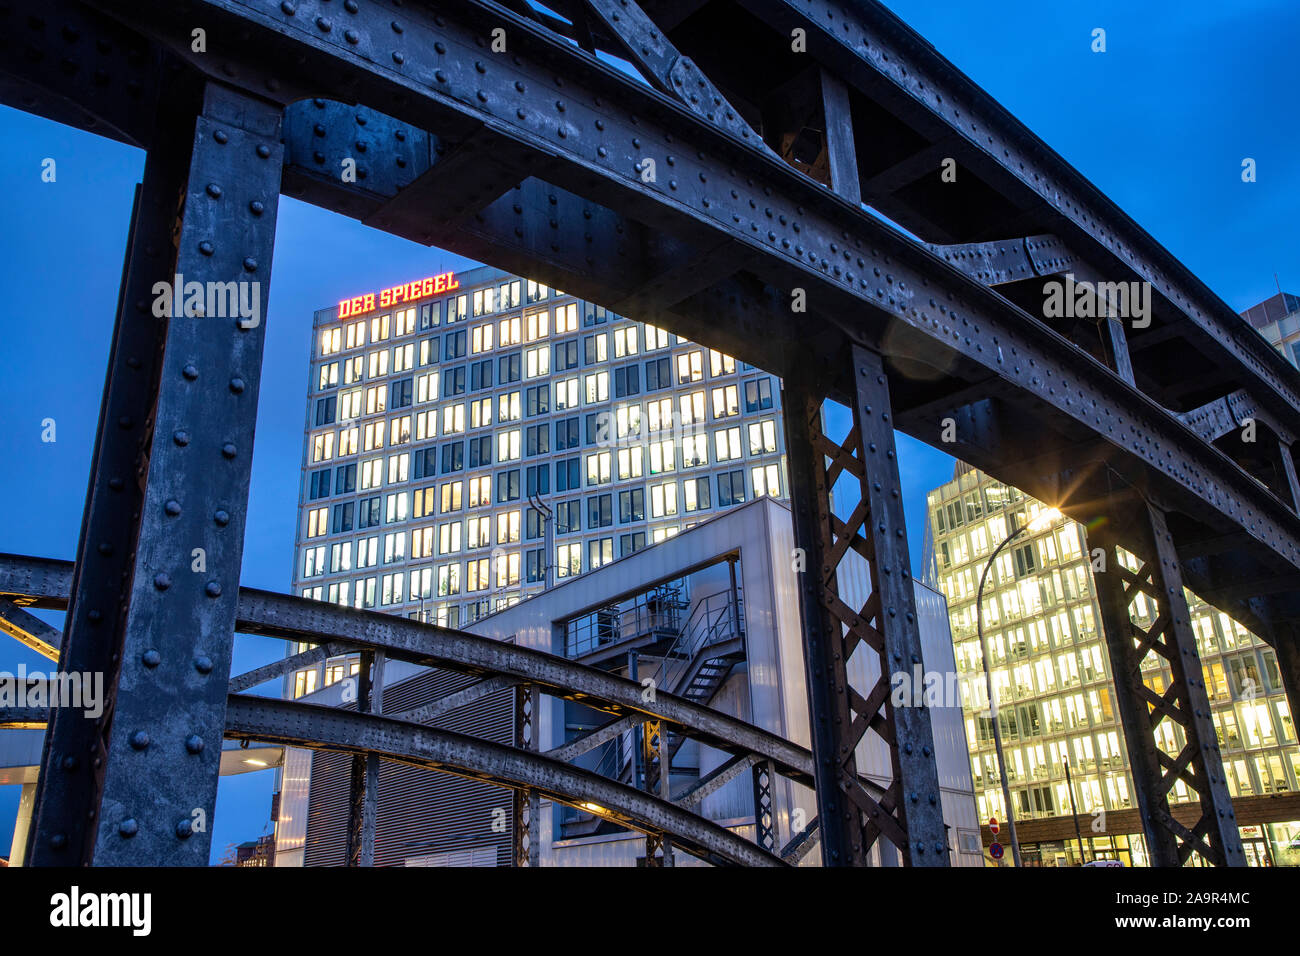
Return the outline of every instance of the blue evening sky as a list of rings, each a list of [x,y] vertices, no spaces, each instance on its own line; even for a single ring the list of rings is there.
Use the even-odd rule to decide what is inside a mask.
[[[1300,7],[1290,0],[1104,2],[1067,4],[1025,0],[957,4],[932,0],[893,0],[888,6],[1073,164],[1240,312],[1276,292],[1274,273],[1288,291],[1300,291],[1297,227],[1300,222],[1300,152],[1297,148],[1294,58],[1300,54]],[[74,556],[111,332],[132,194],[144,161],[139,151],[0,106],[0,150],[6,158],[6,228],[0,235],[0,319],[6,336],[0,398],[0,500],[11,502],[0,532],[0,551],[70,559]],[[457,257],[395,238],[286,198],[280,208],[242,583],[283,592],[290,582],[312,311],[350,295],[467,265]],[[268,832],[272,774],[263,772],[222,780],[214,826],[213,859],[228,845]],[[926,491],[951,478],[951,458],[900,435],[900,457],[914,560],[920,555]],[[280,655],[278,641],[240,639],[234,667],[241,671]],[[0,786],[0,855],[7,855],[19,788]],[[0,669],[43,668],[46,662],[12,642],[0,643]],[[1244,185],[1239,174],[1245,156],[1258,161],[1258,182]],[[1091,33],[1098,26],[1107,31],[1107,53],[1091,53]],[[40,441],[44,418],[56,420],[57,442]],[[41,182],[42,160],[57,162],[57,182]]]

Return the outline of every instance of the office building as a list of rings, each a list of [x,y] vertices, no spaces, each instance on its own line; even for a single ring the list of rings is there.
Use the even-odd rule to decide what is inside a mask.
[[[1300,366],[1300,296],[1280,292],[1242,313],[1242,318],[1248,322],[1271,344],[1276,348],[1294,365]]]
[[[595,569],[744,501],[786,494],[778,379],[730,357],[529,280],[484,267],[358,295],[316,313],[309,375],[298,527],[292,583],[293,594],[461,627],[545,588],[549,568],[554,582]],[[339,659],[296,673],[287,693],[299,698],[341,678],[355,663]]]
[[[1026,865],[1078,864],[1082,858],[1074,818],[1079,817],[1083,859],[1117,858],[1132,866],[1146,863],[1123,732],[1115,705],[1112,674],[1080,527],[1017,490],[959,463],[952,481],[928,493],[927,534],[932,561],[925,576],[947,599],[972,767],[980,818],[1006,819],[985,694],[974,604],[980,578],[992,552],[1013,528],[1029,526],[1038,515],[1046,518],[1002,551],[990,571],[983,599],[985,635],[1019,837]],[[1300,748],[1273,650],[1236,622],[1189,594],[1189,603],[1226,773],[1248,860],[1254,865],[1300,865]],[[1169,684],[1170,674],[1149,654],[1144,679],[1159,693]],[[1183,802],[1194,797],[1179,780],[1172,798]],[[1169,720],[1158,731],[1173,734]],[[1137,614],[1151,608],[1138,602]]]

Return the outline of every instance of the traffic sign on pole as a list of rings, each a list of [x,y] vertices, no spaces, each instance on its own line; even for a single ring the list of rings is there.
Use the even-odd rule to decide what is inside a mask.
[[[1000,829],[999,823],[995,817],[991,817],[989,820],[989,824],[990,832],[995,835],[999,833]]]
[[[995,842],[990,845],[989,852],[994,860],[1001,860],[1004,854],[1003,846],[999,843]]]

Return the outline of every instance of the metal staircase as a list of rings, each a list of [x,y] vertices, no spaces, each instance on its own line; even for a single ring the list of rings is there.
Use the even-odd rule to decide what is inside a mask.
[[[745,659],[744,602],[738,591],[734,603],[730,589],[713,594],[697,602],[672,643],[658,653],[660,664],[650,676],[657,688],[705,706],[712,701],[737,664]],[[605,745],[605,752],[595,768],[598,774],[657,793],[659,789],[659,761],[657,755],[640,766],[634,758],[641,745],[636,731],[628,730]],[[621,828],[598,817],[576,810],[576,816],[562,823],[563,836],[570,838],[617,831]],[[673,762],[687,738],[669,728],[666,748],[673,777],[698,776],[698,767],[683,767]]]

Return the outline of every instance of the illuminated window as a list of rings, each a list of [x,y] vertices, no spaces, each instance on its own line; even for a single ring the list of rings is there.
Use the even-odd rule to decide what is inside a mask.
[[[497,462],[506,462],[520,459],[521,450],[520,446],[521,432],[519,428],[497,433]]]
[[[441,499],[439,513],[444,514],[461,510],[462,504],[463,481],[455,481],[442,484],[440,491]]]
[[[549,325],[549,313],[546,309],[541,311],[533,312],[525,316],[525,332],[527,341],[535,341],[548,335]]]
[[[411,416],[407,415],[390,420],[389,446],[403,444],[409,442],[411,435]]]
[[[664,482],[650,486],[651,509],[651,517],[656,519],[677,514],[677,490],[675,481]]]
[[[772,419],[757,423],[753,423],[748,426],[749,452],[752,455],[775,452],[777,447],[775,423]]]
[[[697,391],[679,396],[679,406],[682,426],[705,422],[704,391]]]
[[[360,431],[357,427],[339,430],[339,449],[338,453],[340,457],[351,454],[355,454],[358,450]]]
[[[443,412],[442,434],[446,435],[462,433],[465,429],[465,406],[463,403],[444,407]]]
[[[504,393],[498,396],[498,422],[518,421],[522,416],[521,394],[518,390],[510,393]]]
[[[668,347],[670,343],[670,334],[665,330],[661,329],[649,324],[644,325],[645,337],[645,351],[648,352]]]
[[[409,308],[395,313],[395,336],[401,336],[415,331],[416,313],[415,308]]]
[[[313,437],[313,455],[312,459],[313,463],[330,460],[333,456],[334,440],[334,435],[333,430]]]
[[[586,455],[587,486],[592,486],[607,483],[611,480],[611,452],[606,451]]]
[[[466,592],[473,592],[486,589],[490,587],[489,570],[489,558],[484,558],[476,560],[470,560],[467,564]]]
[[[555,332],[558,335],[578,330],[578,314],[576,302],[560,306],[555,309]]]
[[[471,353],[478,353],[493,349],[493,332],[494,328],[491,322],[477,327],[472,330],[471,339]]]
[[[323,390],[332,388],[338,385],[339,373],[339,362],[321,364],[318,385],[318,390]]]
[[[563,380],[554,381],[555,395],[555,409],[560,410],[574,408],[579,406],[579,381],[577,377]]]
[[[414,343],[409,343],[402,346],[398,346],[393,349],[393,372],[399,372],[407,370],[414,366]]]
[[[650,474],[657,474],[676,471],[675,450],[675,443],[670,439],[651,442],[649,446],[650,454]]]
[[[557,547],[557,556],[556,577],[559,578],[581,574],[581,546],[578,542],[570,544],[562,544]]]
[[[754,467],[751,471],[752,483],[755,497],[760,497],[764,495],[780,496],[780,488],[779,467],[775,464]]]
[[[340,351],[342,347],[342,329],[338,327],[330,329],[322,330],[320,337],[320,354],[323,356],[334,354]]]
[[[723,374],[730,374],[735,372],[735,360],[730,356],[713,349],[709,350],[710,360],[710,372],[712,377],[716,377]]]
[[[496,544],[514,543],[519,541],[521,514],[519,510],[506,511],[496,515]]]
[[[722,387],[713,389],[711,393],[713,416],[715,420],[739,414],[738,388],[734,384]]]
[[[719,462],[737,459],[741,456],[741,443],[739,427],[718,429],[714,432],[715,446],[715,460]]]
[[[703,354],[701,350],[697,350],[677,356],[677,383],[682,383],[699,381],[703,376]]]
[[[617,329],[613,333],[616,358],[638,354],[637,327],[630,324]]]
[[[360,347],[364,345],[365,331],[365,319],[346,325],[346,349],[351,349]]]
[[[307,537],[312,538],[320,536],[328,533],[328,525],[329,507],[321,507],[323,508],[312,509],[308,511],[308,526]]]
[[[635,446],[630,448],[619,449],[617,453],[619,476],[620,480],[642,477],[643,464],[643,450],[641,446]]]
[[[605,371],[585,375],[585,385],[586,401],[589,404],[608,401],[608,393],[609,373]]]
[[[438,531],[438,552],[440,556],[459,552],[461,548],[461,521],[439,524]]]
[[[366,388],[366,414],[375,414],[385,412],[387,405],[387,385],[377,385]]]
[[[498,324],[498,342],[500,347],[514,346],[522,343],[522,319],[518,316],[501,320]]]

